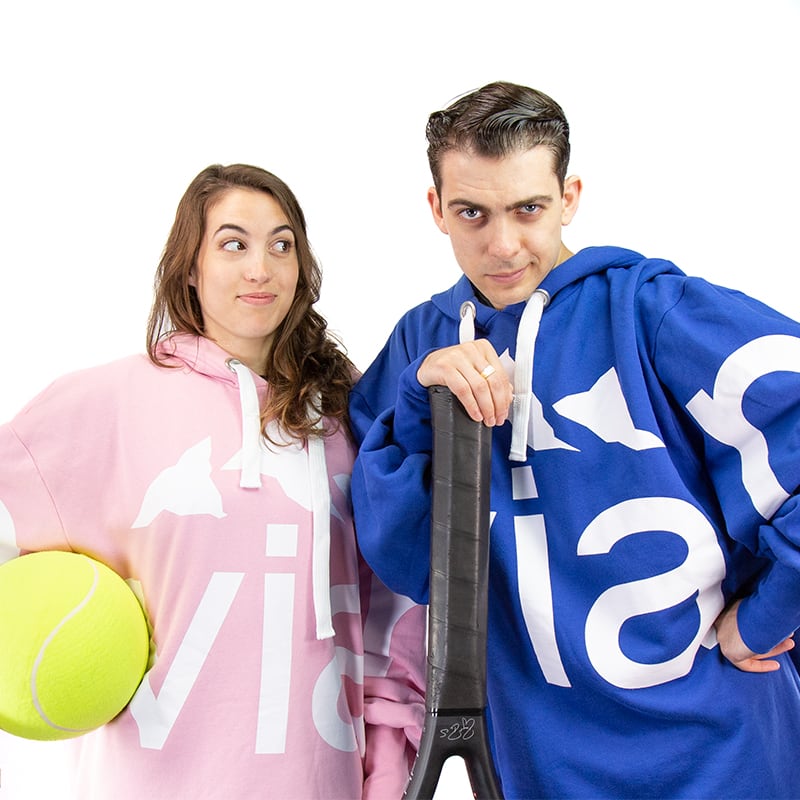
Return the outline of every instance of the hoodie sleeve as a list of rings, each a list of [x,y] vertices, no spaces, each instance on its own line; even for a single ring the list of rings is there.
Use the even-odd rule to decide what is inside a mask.
[[[411,359],[400,334],[397,330],[351,393],[350,412],[355,438],[360,447],[353,471],[352,491],[357,534],[365,558],[381,579],[393,590],[422,603],[427,603],[430,541],[430,472],[432,437],[427,390],[417,382],[416,373],[424,355]]]
[[[5,506],[12,521],[16,545],[20,550],[71,549],[71,537],[79,532],[82,537],[102,518],[102,512],[115,505],[116,498],[101,489],[110,482],[108,463],[117,443],[111,431],[112,413],[98,413],[98,409],[108,409],[113,406],[107,400],[107,385],[116,379],[117,374],[100,368],[71,373],[58,378],[35,397],[8,423],[0,428],[0,507]]]
[[[738,614],[740,634],[750,650],[765,653],[800,626],[800,346],[800,325],[753,299],[697,279],[656,281],[641,294],[643,303],[660,322],[652,339],[652,360],[659,380],[681,408],[677,418],[687,432],[684,440],[696,443],[684,451],[683,461],[688,474],[696,474],[709,483],[708,493],[722,512],[724,531],[732,541],[725,586],[726,600],[745,595]]]
[[[48,549],[69,549],[60,518],[50,493],[31,454],[10,423],[0,427],[0,563],[18,555],[20,551]]]
[[[363,799],[368,800],[389,800],[402,797],[419,744],[424,716],[424,700],[425,608],[388,590],[361,560],[361,587],[364,622],[365,672],[364,678],[366,747]]]

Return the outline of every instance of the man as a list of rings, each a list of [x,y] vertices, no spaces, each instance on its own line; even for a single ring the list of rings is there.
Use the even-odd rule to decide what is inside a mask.
[[[488,696],[495,758],[506,798],[800,798],[800,780],[795,765],[800,733],[800,683],[789,656],[793,632],[800,624],[800,511],[794,494],[800,482],[800,325],[747,297],[686,276],[673,264],[614,247],[589,248],[572,255],[560,238],[579,206],[581,180],[567,174],[570,129],[558,104],[528,87],[496,82],[467,95],[428,119],[429,159],[435,184],[428,195],[435,223],[448,234],[463,275],[454,287],[406,313],[351,396],[351,415],[361,447],[353,477],[353,496],[362,550],[374,569],[389,586],[424,604],[428,597],[430,424],[426,386],[449,386],[473,418],[493,427]]]

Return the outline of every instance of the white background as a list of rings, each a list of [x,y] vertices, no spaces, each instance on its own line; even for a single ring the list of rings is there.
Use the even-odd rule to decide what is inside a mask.
[[[274,171],[294,188],[308,216],[310,238],[325,272],[320,308],[360,369],[367,366],[403,311],[453,283],[459,274],[446,239],[431,223],[424,195],[429,184],[424,135],[426,116],[463,92],[500,78],[528,84],[548,92],[563,105],[573,129],[572,171],[585,181],[581,209],[564,237],[569,248],[611,243],[672,260],[689,272],[754,295],[793,317],[800,317],[800,300],[796,295],[800,123],[797,111],[799,0],[549,1],[432,0],[426,3],[225,1],[115,3],[84,0],[5,3],[0,19],[0,139],[4,164],[0,197],[0,333],[3,373],[0,421],[5,421],[56,375],[142,350],[153,274],[179,198],[193,176],[209,163],[250,162]],[[58,746],[0,738],[0,800],[58,797]],[[436,798],[470,797],[461,771],[449,769]]]

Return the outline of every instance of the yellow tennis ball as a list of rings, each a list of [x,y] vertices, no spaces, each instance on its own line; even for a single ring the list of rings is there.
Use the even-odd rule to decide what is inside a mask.
[[[0,728],[20,737],[41,740],[65,739],[81,735],[110,721],[127,705],[143,676],[149,656],[149,634],[144,612],[134,593],[120,576],[100,562],[82,554],[58,551],[42,551],[15,558],[0,565]]]

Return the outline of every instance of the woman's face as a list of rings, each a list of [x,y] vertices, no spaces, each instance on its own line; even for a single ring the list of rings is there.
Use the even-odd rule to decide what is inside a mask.
[[[282,208],[272,195],[256,190],[234,188],[225,192],[207,212],[205,231],[190,282],[196,289],[203,315],[205,335],[260,375],[264,373],[275,331],[286,316],[293,301],[299,273],[295,235]]]

